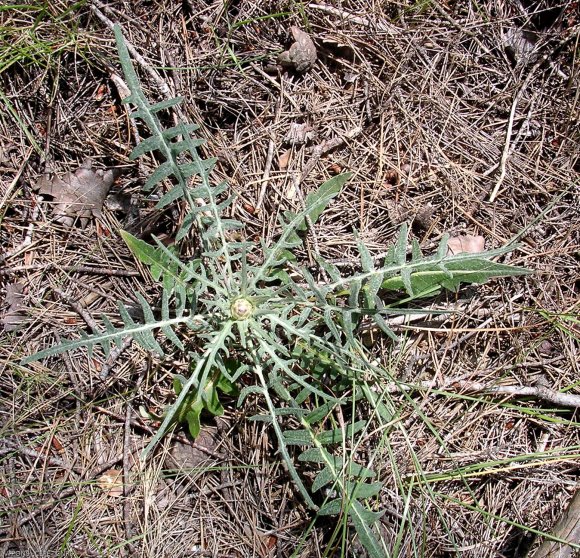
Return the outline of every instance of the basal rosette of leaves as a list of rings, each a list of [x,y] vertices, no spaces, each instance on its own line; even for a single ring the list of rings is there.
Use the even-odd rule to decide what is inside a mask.
[[[320,515],[347,515],[370,556],[386,556],[375,523],[381,515],[380,494],[383,486],[373,470],[351,459],[349,449],[356,435],[369,430],[371,418],[356,412],[360,407],[392,419],[396,412],[380,389],[386,380],[395,381],[385,368],[373,362],[361,341],[360,330],[363,319],[396,341],[397,337],[388,326],[388,316],[405,311],[383,302],[385,292],[398,293],[408,302],[444,289],[457,290],[461,283],[482,283],[493,277],[520,275],[528,271],[492,261],[509,248],[480,253],[448,255],[445,237],[434,255],[423,256],[416,241],[407,255],[408,227],[402,226],[397,241],[379,267],[359,239],[360,271],[346,276],[333,264],[317,256],[317,263],[328,280],[322,283],[297,262],[293,253],[307,233],[307,223],[314,223],[350,177],[349,173],[333,177],[306,198],[302,212],[286,211],[279,219],[280,233],[272,244],[233,240],[232,230],[243,231],[243,223],[225,216],[234,199],[224,182],[215,184],[211,178],[216,159],[202,159],[197,149],[203,142],[191,135],[198,127],[187,123],[164,129],[157,114],[180,103],[178,98],[151,105],[143,94],[119,27],[115,28],[121,64],[131,93],[124,101],[133,107],[132,117],[142,122],[151,134],[133,149],[131,160],[153,152],[164,160],[145,182],[145,191],[171,183],[171,188],[158,199],[159,210],[170,204],[185,204],[188,210],[176,236],[176,244],[195,234],[201,249],[194,259],[180,260],[177,250],[169,250],[157,238],[153,246],[122,230],[120,234],[136,258],[148,267],[153,278],[160,283],[161,311],[157,316],[143,296],[136,294],[143,309],[143,320],[137,323],[120,302],[118,308],[123,327],[116,327],[104,316],[101,331],[62,343],[25,358],[25,363],[83,347],[91,351],[99,345],[106,355],[128,335],[147,350],[163,355],[166,350],[186,356],[190,363],[189,377],[175,376],[176,401],[167,408],[161,426],[143,453],[147,456],[176,423],[186,423],[192,436],[198,435],[203,411],[217,416],[223,412],[220,393],[237,395],[240,406],[249,394],[258,394],[265,402],[268,412],[253,419],[270,423],[278,442],[278,451],[306,504]],[[332,417],[337,413],[350,417],[346,425],[337,424]],[[301,472],[306,467],[315,472],[312,482],[307,482]],[[330,385],[321,380],[324,375],[334,378]]]

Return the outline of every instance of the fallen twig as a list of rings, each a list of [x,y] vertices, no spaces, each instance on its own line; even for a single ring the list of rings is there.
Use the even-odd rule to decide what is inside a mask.
[[[132,529],[133,522],[131,519],[131,500],[129,497],[131,489],[130,474],[131,465],[129,458],[131,454],[130,446],[131,422],[132,409],[128,401],[125,414],[124,429],[123,458],[123,494],[124,498],[123,507],[123,519],[126,539],[128,542],[128,550],[130,555],[135,555],[135,550],[131,542],[133,536]]]
[[[84,320],[94,333],[98,333],[100,331],[96,322],[85,308],[79,303],[73,299],[63,291],[53,286],[53,291],[66,301],[79,315]],[[105,380],[108,376],[111,369],[117,360],[131,344],[133,340],[131,336],[124,337],[120,347],[116,346],[111,349],[106,361],[101,370],[99,376],[101,380]]]
[[[461,379],[450,379],[444,382],[436,380],[427,381],[411,384],[405,384],[401,383],[388,385],[385,390],[390,393],[419,391],[430,390],[440,390],[452,388],[454,391],[463,392],[475,392],[479,393],[520,397],[533,397],[559,406],[568,407],[580,408],[580,395],[559,392],[543,385],[538,385],[533,387],[521,386],[516,386],[486,385],[482,383]]]
[[[533,558],[570,558],[580,546],[580,490],[578,490],[573,497],[567,507],[562,516],[553,529],[551,535],[559,539],[569,541],[570,545],[565,545],[554,540],[545,540],[533,555]]]
[[[268,149],[262,180],[262,184],[258,200],[255,207],[256,211],[257,211],[261,208],[269,180],[271,167],[273,159],[275,147],[274,141],[270,138]]]
[[[103,275],[125,277],[134,277],[142,275],[139,271],[134,271],[115,269],[110,269],[101,267],[97,267],[73,265],[63,266],[56,263],[41,263],[37,264],[33,264],[10,267],[7,267],[0,269],[0,276],[15,274],[25,271],[31,271],[38,270],[49,271],[54,269],[61,271],[85,273],[89,273],[99,275]]]
[[[375,29],[381,32],[391,35],[399,35],[403,32],[401,29],[383,20],[373,20],[357,16],[350,12],[325,4],[308,3],[308,8],[321,11],[341,18],[347,21]]]
[[[51,508],[64,499],[70,497],[74,496],[80,486],[86,484],[87,481],[95,479],[123,459],[123,455],[121,454],[97,468],[79,480],[78,484],[76,484],[60,491],[56,496],[49,501],[42,504],[37,504],[35,508],[25,516],[19,520],[16,524],[7,529],[0,529],[0,535],[6,535],[9,531],[18,529],[33,519],[39,514],[46,510]]]
[[[41,460],[46,464],[62,468],[68,471],[80,472],[77,468],[72,467],[61,459],[57,457],[50,456],[46,454],[24,446],[16,442],[9,439],[3,439],[0,448],[0,455],[4,455],[10,453],[19,453],[33,459]]]
[[[157,85],[161,94],[169,98],[175,96],[165,81],[161,77],[157,71],[149,64],[145,60],[129,40],[125,39],[125,43],[128,50],[139,64],[150,76]],[[101,10],[106,9],[106,6],[98,0],[92,0],[90,8],[95,14],[110,30],[114,30],[114,24]]]
[[[512,102],[504,146],[500,163],[500,173],[488,202],[494,202],[506,175],[507,161],[512,152],[511,145],[511,138],[517,105],[535,74],[535,73],[555,51],[560,49],[573,39],[580,28],[579,24],[572,28],[567,37],[558,42],[556,46],[550,49],[541,57],[537,61],[530,70],[515,96]]]
[[[92,317],[88,311],[83,306],[62,290],[56,287],[53,287],[52,290],[65,301],[68,305],[72,307],[87,324],[95,334],[99,332],[99,328],[96,322]]]

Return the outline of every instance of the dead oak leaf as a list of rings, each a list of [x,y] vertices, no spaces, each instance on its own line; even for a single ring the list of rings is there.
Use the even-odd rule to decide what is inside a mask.
[[[92,217],[96,217],[100,215],[107,194],[116,177],[113,170],[93,170],[91,160],[87,159],[74,173],[68,172],[61,178],[56,175],[49,179],[45,174],[37,183],[36,188],[40,194],[52,197],[55,201],[54,212],[54,220],[66,226],[71,226],[78,217],[82,228],[86,227]]]
[[[483,236],[464,235],[449,238],[447,246],[447,253],[450,255],[461,253],[479,253],[484,251],[485,247],[485,240]]]

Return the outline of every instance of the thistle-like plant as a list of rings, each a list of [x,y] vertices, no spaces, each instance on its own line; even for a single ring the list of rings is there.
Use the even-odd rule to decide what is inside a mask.
[[[482,283],[490,278],[523,274],[527,271],[491,261],[507,249],[475,254],[448,255],[445,237],[434,255],[424,257],[415,241],[407,254],[408,227],[402,226],[397,241],[379,266],[359,239],[360,271],[345,276],[336,265],[316,256],[323,282],[296,261],[294,254],[308,228],[339,193],[351,175],[336,175],[306,197],[302,211],[281,214],[279,234],[273,243],[239,240],[243,223],[225,216],[234,199],[224,183],[214,184],[211,178],[215,159],[201,159],[198,149],[202,141],[191,136],[198,126],[184,123],[165,129],[157,114],[181,102],[177,98],[151,105],[143,94],[119,27],[115,31],[121,63],[131,94],[123,101],[134,107],[131,116],[145,124],[151,134],[133,149],[131,160],[153,152],[164,160],[145,182],[145,191],[171,185],[156,205],[160,209],[170,204],[184,204],[187,210],[176,236],[176,249],[169,249],[156,239],[153,246],[121,230],[121,235],[136,258],[149,267],[152,277],[161,284],[160,316],[139,293],[144,318],[137,322],[121,303],[118,308],[123,327],[116,327],[104,316],[101,330],[46,349],[24,359],[24,363],[83,347],[100,346],[106,355],[128,335],[146,349],[161,355],[167,350],[185,355],[190,362],[189,377],[175,377],[176,400],[165,412],[161,426],[143,453],[150,453],[176,422],[186,422],[193,437],[199,433],[202,412],[219,415],[223,410],[218,393],[239,394],[238,405],[253,393],[263,398],[268,413],[253,418],[270,424],[277,439],[279,452],[305,503],[319,514],[347,514],[369,556],[385,556],[373,525],[381,515],[378,497],[382,484],[373,471],[348,456],[355,435],[369,428],[369,420],[357,408],[395,414],[382,403],[381,388],[389,372],[372,359],[361,340],[361,328],[372,326],[397,341],[388,324],[388,314],[401,313],[400,300],[410,301],[446,289],[455,290],[463,283]],[[189,237],[197,239],[198,251],[195,258],[180,259],[179,244]],[[396,304],[384,302],[386,291],[399,295]],[[315,474],[311,483],[300,472],[307,465]],[[296,459],[293,447],[301,448]]]

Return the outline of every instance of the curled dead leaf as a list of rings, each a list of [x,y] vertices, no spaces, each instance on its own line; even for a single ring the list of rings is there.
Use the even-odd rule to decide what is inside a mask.
[[[398,172],[394,169],[389,169],[391,170],[387,170],[384,174],[384,179],[386,184],[391,185],[397,185],[399,182],[399,176]]]
[[[285,170],[288,166],[290,160],[291,154],[291,150],[289,149],[283,152],[279,157],[278,161],[280,170]]]
[[[255,206],[252,205],[244,202],[242,205],[245,211],[252,215],[255,214],[256,210]]]
[[[295,26],[291,26],[291,31],[295,41],[288,50],[279,55],[278,61],[282,66],[293,69],[300,73],[304,73],[312,68],[317,58],[317,53],[316,48],[312,40],[308,34]]]
[[[468,253],[479,253],[485,251],[485,240],[483,236],[464,235],[462,236],[451,237],[448,242],[447,251],[448,254]]]
[[[123,495],[123,487],[122,470],[116,469],[109,469],[97,478],[97,483],[100,488],[107,493],[108,496],[113,497],[119,497]]]
[[[61,178],[56,175],[49,179],[45,174],[37,183],[36,188],[40,194],[52,197],[55,203],[54,210],[54,220],[66,226],[72,226],[78,217],[82,228],[86,227],[90,219],[100,215],[104,202],[109,190],[115,179],[115,172],[111,170],[106,171],[99,169],[93,171],[91,159],[87,159],[74,173],[68,172]]]
[[[5,303],[8,306],[2,315],[0,322],[6,332],[12,332],[17,330],[22,326],[25,321],[26,316],[22,300],[23,296],[23,284],[19,283],[11,283],[6,286]]]

